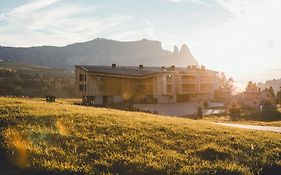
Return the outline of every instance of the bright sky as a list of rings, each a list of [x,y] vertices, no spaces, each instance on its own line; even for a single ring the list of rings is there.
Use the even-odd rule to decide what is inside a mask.
[[[124,41],[137,40],[144,38],[162,41],[162,45],[165,49],[172,50],[173,46],[187,43],[196,59],[209,68],[224,72],[240,83],[250,80],[259,81],[276,78],[281,78],[281,0],[141,0],[72,0],[16,0],[10,1],[0,0],[0,46],[27,46],[50,45],[62,46],[72,43],[90,40],[98,37]]]

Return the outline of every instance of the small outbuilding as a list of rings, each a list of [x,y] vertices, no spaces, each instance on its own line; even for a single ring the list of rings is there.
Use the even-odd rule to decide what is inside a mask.
[[[46,98],[46,102],[55,102],[56,97],[51,95],[47,95]]]

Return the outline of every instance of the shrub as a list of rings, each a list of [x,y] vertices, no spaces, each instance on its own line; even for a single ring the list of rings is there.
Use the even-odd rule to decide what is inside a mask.
[[[208,101],[206,99],[203,104],[204,108],[208,108],[209,106]]]
[[[241,113],[241,109],[239,105],[238,106],[237,102],[233,102],[231,105],[231,107],[229,109],[229,114],[232,119],[238,119],[236,118],[240,117]]]
[[[261,118],[260,119],[265,121],[280,120],[281,120],[281,113],[275,109],[276,110],[263,110],[260,115]]]
[[[253,111],[247,114],[245,114],[242,116],[240,117],[246,120],[251,120],[268,121],[274,121],[281,120],[281,113],[279,111],[275,110],[262,110],[264,111],[259,112],[261,111]]]
[[[202,119],[203,117],[203,111],[201,106],[200,105],[197,109],[197,115],[198,119]]]

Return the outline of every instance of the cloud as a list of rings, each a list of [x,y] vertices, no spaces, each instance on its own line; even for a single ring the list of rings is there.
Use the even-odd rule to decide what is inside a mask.
[[[42,9],[52,5],[62,0],[40,0],[38,1],[33,1],[29,3],[23,5],[16,8],[9,13],[11,15],[26,13],[32,13],[34,11]]]
[[[136,20],[129,16],[115,14],[111,14],[107,16],[102,16],[94,15],[99,10],[103,10],[107,5],[100,5],[88,6],[72,3],[67,3],[67,1],[59,0],[42,0],[40,1],[34,1],[11,10],[11,11],[4,14],[0,14],[0,22],[1,26],[0,41],[1,45],[22,46],[51,45],[55,45],[62,46],[70,43],[79,42],[92,39],[96,37],[110,37],[114,32],[127,33],[127,26],[137,26],[137,23],[143,23],[145,22]]]
[[[72,43],[84,41],[99,37],[103,37],[118,40],[137,40],[143,38],[160,40],[165,48],[171,49],[174,44],[180,45],[187,42],[193,54],[200,62],[210,68],[230,74],[237,80],[242,74],[244,78],[249,72],[256,72],[265,68],[280,68],[281,62],[281,23],[279,23],[278,18],[281,14],[279,8],[281,5],[281,0],[272,0],[268,1],[260,0],[214,0],[210,1],[204,0],[159,0],[178,4],[173,6],[169,3],[160,4],[163,9],[169,7],[169,11],[162,12],[147,9],[148,13],[142,14],[138,14],[138,7],[128,5],[129,11],[124,10],[120,11],[119,6],[113,3],[97,5],[97,3],[90,3],[86,5],[77,1],[61,0],[35,0],[15,8],[7,12],[0,14],[0,44],[12,46],[65,45]],[[204,3],[204,5],[196,5],[195,3]]]

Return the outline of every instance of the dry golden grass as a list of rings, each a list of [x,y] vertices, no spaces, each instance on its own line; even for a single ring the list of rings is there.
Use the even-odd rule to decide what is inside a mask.
[[[40,174],[155,174],[270,174],[281,171],[281,145],[280,134],[231,128],[216,125],[206,121],[197,121],[183,118],[167,117],[143,113],[121,111],[112,109],[88,107],[73,105],[73,100],[60,100],[56,103],[47,103],[42,99],[0,98],[1,149],[8,153],[4,160],[8,160],[17,168],[15,174],[28,171]],[[7,167],[12,165],[8,164],[3,169],[0,164],[1,174],[13,174]]]

